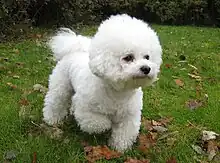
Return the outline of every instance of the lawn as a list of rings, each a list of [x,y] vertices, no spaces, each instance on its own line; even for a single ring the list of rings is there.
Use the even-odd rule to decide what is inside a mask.
[[[182,163],[189,163],[196,162],[196,158],[202,160],[208,160],[205,156],[196,153],[191,146],[200,143],[201,134],[202,130],[209,130],[220,134],[220,28],[214,28],[162,26],[154,25],[155,29],[159,34],[163,48],[163,63],[161,70],[160,78],[155,85],[144,90],[144,104],[143,115],[144,119],[157,120],[162,117],[172,117],[173,119],[167,127],[169,133],[177,133],[167,138],[158,139],[155,145],[151,147],[147,153],[137,149],[138,143],[134,145],[134,149],[127,152],[119,158],[113,159],[108,162],[123,162],[127,157],[148,159],[153,163],[165,163],[168,159],[173,158]],[[86,142],[93,146],[106,143],[107,135],[89,135],[81,132],[73,120],[69,119],[58,129],[48,128],[42,124],[42,110],[45,91],[41,92],[33,90],[33,85],[38,84],[47,87],[48,81],[48,77],[55,63],[51,57],[50,51],[47,48],[44,43],[46,36],[43,35],[44,31],[36,29],[37,35],[22,41],[14,41],[0,44],[0,101],[1,105],[0,112],[0,163],[4,158],[6,153],[10,151],[16,154],[16,158],[12,161],[17,163],[30,162],[51,163],[86,162],[83,146]],[[96,29],[94,26],[89,28],[83,28],[81,32],[86,35],[91,35],[95,33]],[[196,104],[195,108],[185,105],[190,100],[200,100],[204,102],[199,105]],[[146,133],[143,126],[140,133]],[[160,133],[159,137],[163,136],[168,133]],[[190,78],[189,73],[195,75]],[[107,162],[104,158],[101,162]]]

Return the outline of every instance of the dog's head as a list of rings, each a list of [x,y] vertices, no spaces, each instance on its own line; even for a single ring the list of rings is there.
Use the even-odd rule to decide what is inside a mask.
[[[92,72],[99,77],[106,80],[116,86],[118,83],[118,87],[131,88],[136,88],[142,86],[146,86],[151,84],[157,79],[157,75],[159,71],[162,60],[161,58],[162,52],[161,46],[157,34],[144,22],[135,18],[131,18],[130,16],[124,14],[120,15],[112,16],[101,24],[91,42],[91,45],[89,50],[90,56],[89,66]]]

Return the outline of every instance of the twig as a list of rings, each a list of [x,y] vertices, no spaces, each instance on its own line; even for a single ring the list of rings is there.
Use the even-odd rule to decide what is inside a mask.
[[[35,151],[33,154],[33,158],[32,163],[37,163],[37,153]]]
[[[36,126],[41,128],[41,126],[32,121],[31,122],[32,124]]]

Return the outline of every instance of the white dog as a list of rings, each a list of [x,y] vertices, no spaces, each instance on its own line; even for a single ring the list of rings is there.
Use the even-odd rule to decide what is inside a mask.
[[[68,113],[68,109],[73,114],[81,129],[82,130],[89,133],[100,133],[111,129],[112,134],[109,140],[109,145],[119,151],[124,151],[132,147],[139,133],[141,121],[142,100],[143,96],[142,87],[151,85],[156,80],[162,61],[161,57],[162,51],[160,43],[157,34],[144,22],[135,18],[124,14],[112,16],[108,19],[103,21],[94,37],[90,38],[79,35],[68,29],[64,29],[51,39],[50,46],[58,62],[51,75],[49,81],[49,90],[45,98],[45,104],[43,111],[44,121],[51,125],[61,122]]]

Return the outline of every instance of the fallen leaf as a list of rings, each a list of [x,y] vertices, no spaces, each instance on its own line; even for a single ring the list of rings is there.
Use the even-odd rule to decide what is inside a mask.
[[[140,134],[139,136],[139,140],[138,138],[139,142],[138,149],[144,153],[146,154],[150,148],[156,144],[156,139],[154,139],[152,135],[149,133],[147,134]]]
[[[150,161],[146,159],[139,160],[135,158],[136,159],[132,158],[128,158],[124,163],[150,163]]]
[[[16,89],[17,87],[18,86],[11,84],[13,83],[8,82],[7,85],[12,89]]]
[[[152,121],[152,125],[155,126],[161,126],[162,124],[160,122],[153,120]]]
[[[152,122],[153,121],[149,120],[143,118],[142,121],[142,126],[143,126],[145,130],[150,131],[154,130],[153,129],[152,126]]]
[[[17,155],[17,152],[12,150],[11,151],[7,151],[4,156],[4,159],[8,161],[11,161],[15,159]]]
[[[119,158],[121,155],[121,153],[114,151],[109,149],[106,145],[102,146],[98,145],[100,146],[90,146],[84,147],[84,151],[86,155],[86,159],[90,162],[92,162],[92,163],[96,161],[104,158],[108,160],[115,158]]]
[[[197,145],[191,145],[191,146],[196,153],[201,154],[205,154],[205,153],[201,147]]]
[[[214,160],[213,159],[216,155],[218,151],[218,147],[216,142],[213,140],[209,141],[208,142],[208,149],[207,147],[208,159],[210,161]]]
[[[165,162],[167,163],[177,163],[177,160],[173,157],[172,157]]]
[[[173,119],[173,117],[165,117],[160,119],[159,120],[159,121],[162,125],[167,126],[169,122],[170,123]]]
[[[203,132],[202,130],[202,139],[203,141],[214,140],[220,135],[212,131],[208,131],[204,130]]]
[[[162,126],[154,126],[152,127],[154,131],[161,133],[168,131],[168,129]]]
[[[175,79],[176,86],[177,84],[178,86],[183,87],[184,86],[184,82],[183,81],[179,79]]]
[[[167,68],[171,68],[171,64],[165,64],[166,69]]]
[[[21,106],[25,106],[29,105],[29,101],[26,99],[21,99],[19,102],[19,103]]]
[[[203,104],[203,102],[199,100],[194,100],[192,99],[190,100],[185,103],[187,105],[185,106],[192,110],[196,109],[202,106]]]
[[[154,141],[155,140],[156,140],[158,136],[158,133],[154,132],[149,132],[149,133]]]

